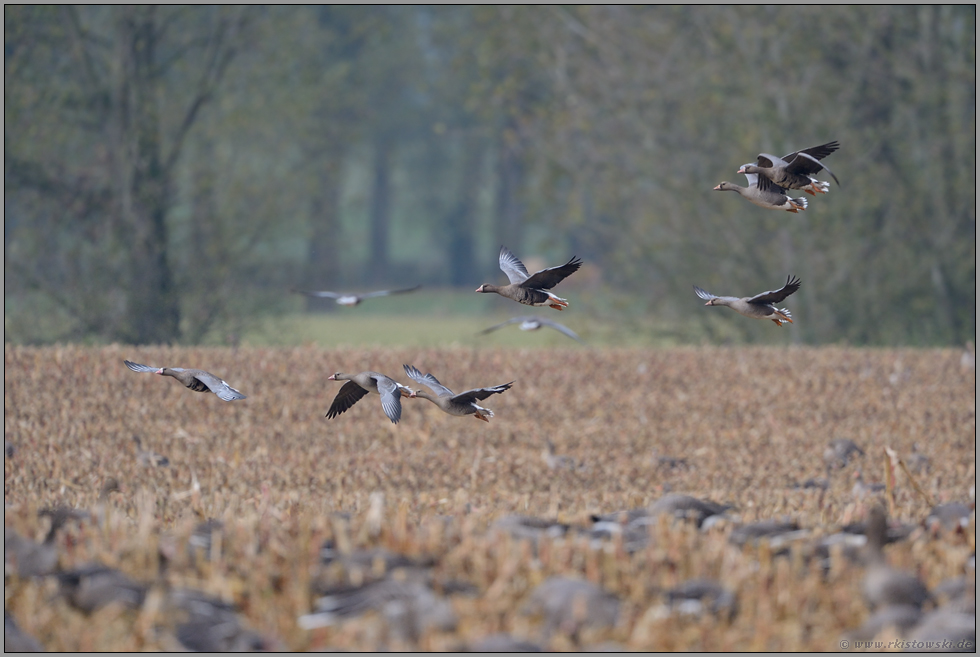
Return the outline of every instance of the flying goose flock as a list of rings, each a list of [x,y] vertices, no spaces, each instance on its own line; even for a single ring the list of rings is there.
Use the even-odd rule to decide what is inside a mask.
[[[966,575],[928,588],[916,572],[890,565],[886,545],[931,532],[964,532],[975,515],[973,504],[936,504],[921,527],[889,525],[886,509],[872,502],[862,523],[846,526],[830,536],[782,517],[743,524],[734,505],[668,491],[649,505],[601,513],[580,524],[514,514],[498,518],[485,532],[491,542],[513,541],[536,559],[555,558],[553,542],[571,540],[631,555],[651,549],[664,526],[683,526],[684,531],[709,535],[729,531],[727,541],[745,559],[782,556],[799,554],[805,565],[831,578],[836,558],[865,568],[861,588],[868,619],[843,636],[839,645],[887,636],[944,647],[972,650],[975,645],[975,582]],[[177,648],[198,651],[282,650],[282,644],[249,628],[238,607],[206,592],[168,583],[162,573],[180,558],[161,547],[161,574],[156,581],[136,581],[115,568],[99,563],[59,570],[57,536],[71,522],[98,515],[66,509],[49,509],[50,526],[40,543],[5,530],[5,576],[21,578],[48,578],[57,585],[57,596],[84,614],[97,614],[108,606],[134,610],[152,604],[172,615]],[[480,595],[472,583],[445,580],[438,559],[377,549],[359,550],[327,541],[319,549],[319,568],[309,584],[315,602],[296,619],[297,627],[311,633],[372,613],[383,619],[387,639],[414,647],[427,632],[455,630],[458,623],[453,597]],[[533,652],[547,649],[558,636],[577,649],[622,650],[617,643],[588,644],[592,632],[613,630],[630,614],[635,603],[585,579],[553,575],[536,584],[517,613],[538,621],[536,632],[491,634],[455,649]],[[382,413],[397,426],[405,399],[423,398],[447,414],[490,422],[495,412],[481,405],[514,387],[515,381],[455,393],[438,379],[409,363],[402,368],[414,388],[379,372],[333,373],[326,380],[342,382],[325,416],[333,422],[363,398],[380,399]],[[722,182],[715,190],[733,190],[760,207],[798,212],[807,208],[806,198],[789,198],[788,189],[814,195],[828,193],[830,185],[813,177],[824,170],[837,182],[837,177],[820,161],[839,147],[833,142],[779,157],[760,153],[756,164],[738,169],[750,180],[747,189]],[[699,631],[708,631],[711,622],[732,623],[739,615],[738,592],[718,579],[677,575],[675,584],[650,593],[659,603],[647,611],[651,623],[703,618]],[[525,305],[565,311],[570,303],[550,291],[582,266],[579,258],[531,274],[513,253],[501,246],[498,261],[509,285],[481,284],[477,293],[494,293]],[[794,323],[791,311],[777,306],[800,288],[800,279],[789,275],[783,287],[749,297],[718,296],[693,286],[705,306],[726,306],[747,318],[772,320],[777,326]],[[864,483],[857,460],[868,458],[864,450],[849,438],[830,441],[823,455],[827,478],[795,485],[822,494],[843,469],[853,469],[856,499],[877,492]],[[224,402],[248,399],[220,376],[198,369],[148,366],[124,360],[130,371],[172,377],[194,392],[213,393]],[[225,526],[213,518],[196,526],[188,542],[188,561],[206,561],[220,555]],[[43,649],[5,609],[5,649],[29,651]],[[557,452],[548,439],[542,457],[549,471],[573,477],[589,467]],[[544,317],[523,315],[483,330],[484,334],[517,322],[525,332],[550,327],[581,343],[576,333]],[[330,292],[303,292],[353,307],[365,299],[415,291],[418,287],[356,295]],[[144,468],[167,468],[170,459],[144,447],[139,436],[133,436],[138,461]],[[695,469],[693,459],[654,454],[657,468]],[[114,479],[105,486],[100,501],[119,489]],[[921,467],[928,468],[928,458],[918,453]]]

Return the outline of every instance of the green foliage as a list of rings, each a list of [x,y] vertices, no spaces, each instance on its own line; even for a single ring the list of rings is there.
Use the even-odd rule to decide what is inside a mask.
[[[776,287],[792,272],[804,285],[787,303],[798,320],[780,340],[866,344],[954,344],[973,339],[976,331],[975,6],[832,7],[464,7],[8,7],[5,12],[5,308],[7,341],[210,342],[300,307],[284,293],[292,287],[457,286],[466,291],[495,276],[498,244],[551,265],[575,252],[595,268],[595,284],[578,290],[576,311],[638,326],[671,326],[671,341],[770,342],[774,334],[741,317],[702,308],[690,285],[740,297]],[[798,216],[768,211],[710,189],[763,151],[780,154],[834,140],[842,147],[826,161],[842,181]],[[399,315],[404,300],[377,307]]]

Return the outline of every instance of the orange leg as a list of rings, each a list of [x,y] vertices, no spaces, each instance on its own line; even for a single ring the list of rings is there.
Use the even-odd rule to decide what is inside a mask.
[[[482,420],[489,423],[489,419],[485,417],[478,413],[474,413],[474,417],[480,420]]]
[[[564,307],[555,303],[550,304],[551,309],[552,308],[560,311],[564,309]]]
[[[772,321],[779,327],[781,327],[781,323],[780,320],[776,319],[772,319],[771,321]]]
[[[807,187],[802,190],[814,196],[816,195],[816,192],[809,186]]]

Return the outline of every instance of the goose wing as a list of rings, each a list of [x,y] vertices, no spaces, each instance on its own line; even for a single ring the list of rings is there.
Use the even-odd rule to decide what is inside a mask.
[[[208,372],[199,370],[192,370],[195,378],[206,386],[222,400],[227,401],[241,400],[247,398],[241,392],[231,387],[227,382]]]
[[[561,324],[546,318],[535,318],[542,325],[548,326],[573,339],[584,344],[584,343],[575,332]]]
[[[822,170],[826,171],[840,186],[839,181],[835,174],[824,164],[810,155],[804,152],[800,152],[797,156],[787,167],[788,172],[806,175],[816,174]]]
[[[467,403],[475,401],[483,400],[494,394],[498,394],[508,390],[514,383],[513,381],[509,383],[492,387],[468,390],[452,397],[452,402],[463,403]]]
[[[503,327],[504,326],[515,323],[525,321],[528,317],[515,317],[500,323],[492,326],[480,331],[481,334],[485,334]]]
[[[130,369],[135,372],[150,372],[154,373],[162,368],[151,366],[143,365],[132,362],[128,360],[124,360],[124,364]]]
[[[381,399],[382,408],[393,424],[397,424],[400,418],[402,412],[400,387],[398,383],[388,377],[381,375],[372,375],[376,382]]]
[[[369,392],[353,381],[347,381],[338,392],[333,401],[326,415],[329,420],[345,412]]]
[[[396,290],[386,290],[370,292],[365,294],[359,295],[361,299],[371,298],[411,292],[421,288],[420,284],[413,287]]]
[[[295,291],[311,297],[324,298],[337,299],[345,295],[338,293],[330,291],[311,291],[297,290]]]
[[[713,299],[722,298],[718,296],[710,293],[697,286],[693,286],[695,292],[697,296],[704,300],[709,301]]]
[[[783,159],[787,161],[792,161],[798,154],[804,154],[817,160],[821,160],[829,155],[839,149],[839,144],[836,140],[819,146],[812,147],[785,155]]]
[[[527,280],[529,275],[525,266],[516,256],[505,247],[501,246],[498,258],[500,268],[507,276],[511,284],[519,284]]]
[[[748,299],[748,303],[759,304],[772,304],[782,302],[785,298],[794,293],[800,288],[801,284],[800,279],[793,276],[789,276],[785,285],[780,290],[768,291],[760,294]]]
[[[413,366],[405,364],[403,367],[407,375],[416,382],[429,388],[439,397],[450,397],[455,394],[447,387],[442,384],[430,373],[422,374],[418,369]]]
[[[523,283],[523,287],[545,290],[550,289],[559,283],[565,278],[579,269],[583,262],[574,255],[568,262],[563,265],[548,268],[535,273]]]

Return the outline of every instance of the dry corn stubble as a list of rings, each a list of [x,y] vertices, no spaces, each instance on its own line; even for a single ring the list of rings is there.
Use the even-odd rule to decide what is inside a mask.
[[[158,587],[191,586],[236,603],[247,625],[292,649],[375,649],[387,640],[385,625],[376,613],[313,632],[297,629],[297,618],[311,609],[310,585],[323,540],[435,557],[437,580],[475,584],[478,595],[452,599],[459,622],[454,634],[429,633],[418,640],[421,647],[454,648],[497,631],[538,639],[539,620],[518,613],[533,587],[556,573],[592,579],[624,600],[619,624],[584,637],[647,650],[826,650],[867,615],[860,593],[861,568],[837,559],[828,577],[799,556],[784,560],[763,547],[730,545],[726,526],[702,532],[689,525],[659,522],[648,527],[654,540],[631,556],[619,538],[597,545],[574,532],[533,545],[487,529],[508,512],[551,517],[585,525],[589,515],[644,505],[671,489],[734,504],[743,522],[788,515],[818,535],[862,516],[864,505],[852,496],[853,466],[832,475],[827,492],[792,489],[794,483],[824,475],[822,453],[829,439],[851,437],[869,453],[860,464],[867,480],[881,480],[884,446],[906,455],[917,440],[932,459],[932,469],[917,482],[934,500],[964,500],[975,471],[975,373],[962,368],[953,350],[694,348],[663,350],[366,350],[29,347],[5,350],[5,435],[18,449],[5,463],[5,525],[40,541],[46,528],[36,511],[62,504],[92,510],[94,520],[70,523],[57,538],[64,569],[96,560]],[[171,647],[173,618],[147,603],[141,611],[105,610],[94,623],[59,599],[51,603],[52,582],[11,582],[4,599],[21,626],[51,650],[127,650]],[[332,421],[322,417],[340,386],[326,379],[334,371],[378,370],[402,381],[401,364],[412,363],[457,391],[516,380],[513,389],[484,403],[496,413],[489,424],[445,415],[426,400],[404,398],[401,424],[391,426],[373,395]],[[930,587],[960,572],[972,546],[960,536],[943,534],[889,547],[892,565],[916,571]],[[716,578],[737,594],[739,609],[732,621],[664,616],[662,592],[698,576]],[[129,372],[122,359],[211,370],[249,397],[232,403],[188,390],[172,379]],[[896,514],[903,521],[920,522],[929,511],[926,502],[899,475],[895,492]],[[186,553],[191,530],[207,517],[224,521],[207,556]],[[132,435],[170,460],[170,467],[148,469],[138,462]],[[547,439],[583,467],[550,470],[541,455]],[[384,494],[379,534],[368,524],[371,493]],[[690,468],[661,468],[655,455],[685,457]],[[99,489],[112,476],[123,489],[100,502]],[[157,545],[172,557],[164,575],[157,570]],[[552,637],[552,648],[573,647],[565,637]],[[350,513],[350,523],[337,522],[337,512]]]

